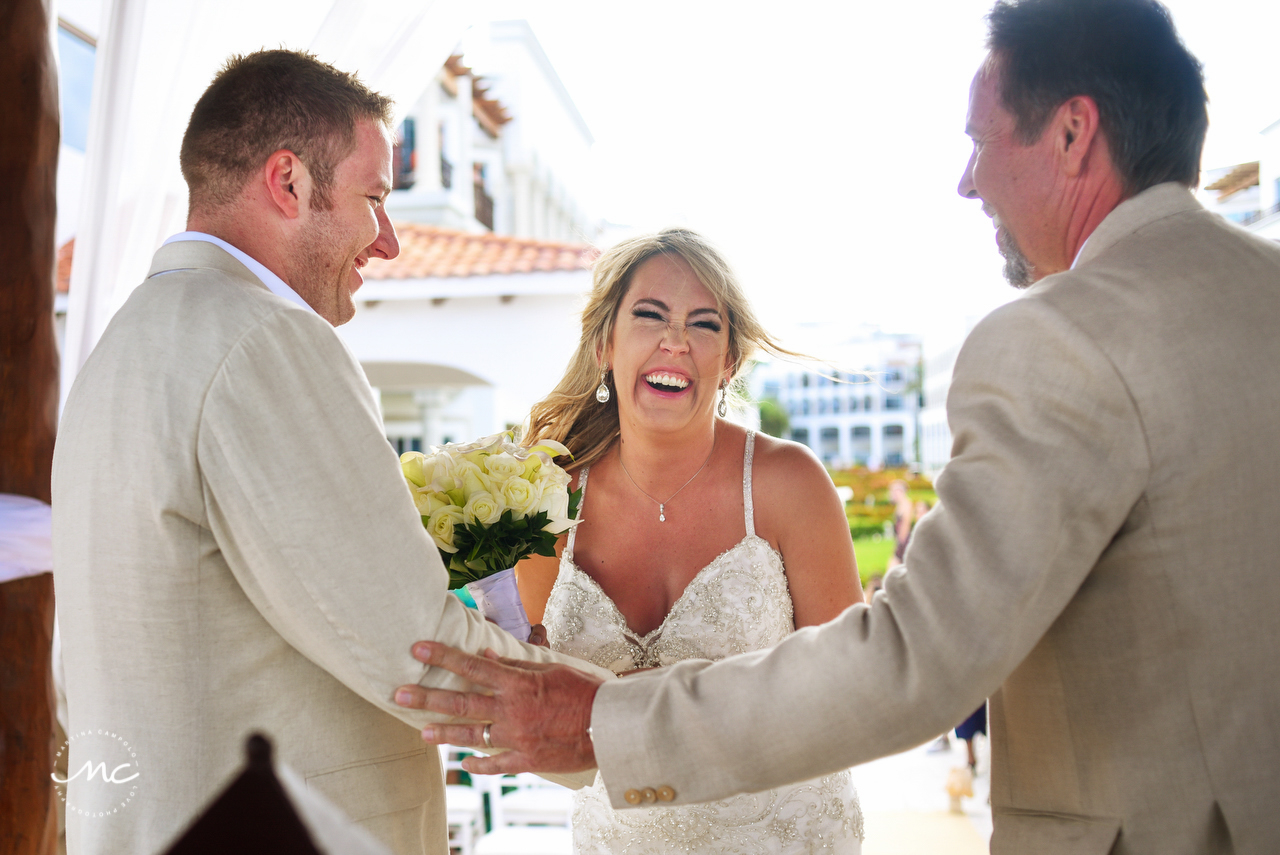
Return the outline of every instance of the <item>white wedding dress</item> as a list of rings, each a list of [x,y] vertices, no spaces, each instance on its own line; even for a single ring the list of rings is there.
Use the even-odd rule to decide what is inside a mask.
[[[754,433],[748,433],[744,456],[745,538],[705,566],[691,581],[660,626],[643,637],[631,631],[616,606],[595,581],[574,564],[572,530],[561,559],[558,576],[546,606],[544,621],[551,648],[620,673],[634,668],[664,666],[692,658],[715,660],[772,646],[794,631],[793,609],[781,555],[755,533],[751,484]],[[574,854],[647,855],[661,853],[860,853],[863,830],[861,810],[847,770],[808,782],[704,804],[664,808],[613,810],[599,775],[594,785],[575,794],[573,820]],[[579,482],[583,492],[579,514],[586,501],[588,468],[584,468]]]

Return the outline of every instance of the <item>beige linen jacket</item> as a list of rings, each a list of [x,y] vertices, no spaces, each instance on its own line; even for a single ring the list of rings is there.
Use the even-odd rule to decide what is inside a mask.
[[[446,853],[444,791],[438,755],[416,732],[429,715],[396,706],[391,698],[398,684],[461,686],[449,673],[427,669],[409,654],[413,641],[432,638],[475,652],[489,646],[508,655],[567,663],[602,674],[584,663],[519,643],[447,595],[445,570],[405,491],[395,453],[384,437],[375,401],[362,371],[330,326],[316,314],[274,295],[244,266],[210,242],[179,242],[159,249],[149,276],[114,317],[71,390],[59,432],[53,470],[54,561],[71,733],[107,729],[136,747],[138,796],[115,815],[84,817],[68,811],[68,842],[71,855],[154,853],[166,846],[241,763],[244,737],[258,729],[273,739],[278,758],[397,853]],[[89,759],[71,742],[71,769]],[[71,782],[71,802],[84,779]]]
[[[903,569],[890,572],[882,594],[823,626],[801,630],[773,649],[716,663],[691,663],[601,687],[593,711],[595,754],[613,803],[624,808],[626,790],[669,785],[683,804],[813,777],[916,745],[957,724],[991,695],[993,853],[1274,854],[1280,843],[1280,535],[1274,493],[1280,481],[1280,249],[1204,211],[1183,187],[1164,183],[1118,205],[1090,237],[1074,270],[1046,278],[976,327],[957,361],[948,404],[954,456],[937,483],[940,505],[918,526]]]

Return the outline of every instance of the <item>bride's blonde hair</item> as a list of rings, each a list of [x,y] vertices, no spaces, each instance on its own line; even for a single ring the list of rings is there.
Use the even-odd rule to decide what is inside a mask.
[[[601,381],[601,357],[611,337],[616,318],[635,270],[645,261],[660,254],[675,255],[685,260],[727,315],[731,385],[756,350],[764,350],[777,356],[802,356],[783,347],[764,329],[751,308],[733,272],[719,252],[702,236],[688,229],[673,228],[623,241],[605,252],[594,265],[592,289],[582,315],[581,339],[562,380],[548,396],[533,407],[524,439],[526,446],[547,438],[566,444],[574,456],[574,465],[589,465],[604,455],[620,431],[616,393],[603,405],[596,400],[595,392]]]

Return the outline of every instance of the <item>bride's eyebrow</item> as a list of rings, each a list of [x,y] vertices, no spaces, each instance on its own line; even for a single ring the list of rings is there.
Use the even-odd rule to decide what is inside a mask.
[[[664,303],[662,301],[650,298],[641,298],[634,303],[632,307],[633,310],[639,307],[643,304],[651,305],[665,312],[669,312],[669,307]]]

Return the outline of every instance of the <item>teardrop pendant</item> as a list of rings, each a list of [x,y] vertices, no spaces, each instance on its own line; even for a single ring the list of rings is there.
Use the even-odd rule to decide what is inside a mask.
[[[660,503],[660,507],[659,522],[665,522],[664,503]]]
[[[610,391],[606,383],[602,379],[602,381],[595,393],[596,400],[600,403],[607,403],[610,398]]]

